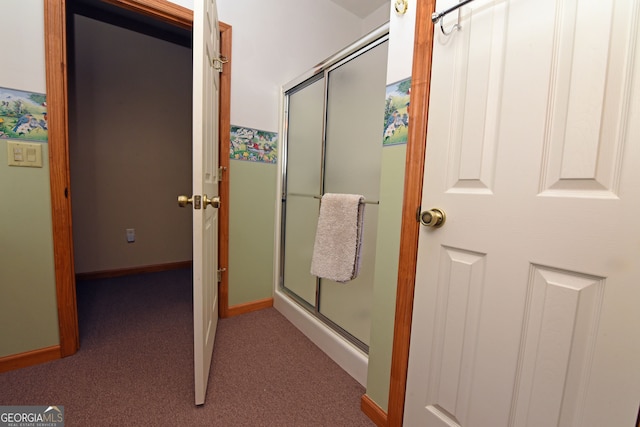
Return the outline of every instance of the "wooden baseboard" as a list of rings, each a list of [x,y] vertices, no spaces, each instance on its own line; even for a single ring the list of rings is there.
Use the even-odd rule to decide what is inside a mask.
[[[379,427],[387,427],[388,425],[387,413],[374,402],[369,396],[365,394],[361,399],[361,408],[362,412],[366,415]]]
[[[53,346],[17,354],[3,357],[0,357],[0,373],[6,372],[17,369],[35,365],[59,359],[61,358],[61,350],[59,345]]]
[[[273,297],[246,303],[228,307],[227,312],[227,317],[232,317],[238,315],[260,310],[268,308],[273,307]]]
[[[170,263],[133,267],[119,269],[99,271],[95,272],[79,273],[76,274],[76,280],[89,280],[118,277],[136,274],[166,271],[178,269],[192,268],[192,260],[187,261],[182,261]]]

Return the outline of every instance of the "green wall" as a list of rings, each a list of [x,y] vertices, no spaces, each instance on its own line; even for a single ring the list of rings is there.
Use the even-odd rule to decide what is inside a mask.
[[[399,254],[406,148],[406,144],[383,148],[381,175],[379,217],[376,252],[376,263],[373,296],[372,319],[367,382],[367,395],[386,412],[388,401],[393,337]]]
[[[229,306],[236,305],[272,297],[273,293],[275,216],[277,165],[273,164],[236,160],[232,160],[230,166],[230,192],[229,261]]]
[[[11,167],[7,165],[7,139],[0,139],[0,251],[0,357],[18,354],[59,344],[53,247],[48,144],[42,144],[43,168]],[[0,8],[0,34],[6,40],[20,40],[3,44],[3,61],[0,67],[0,87],[45,94],[44,1],[2,0]]]
[[[54,265],[48,157],[48,145],[43,143],[43,168],[16,167],[7,165],[7,141],[0,138],[0,194],[3,200],[0,204],[0,284],[0,357],[16,354],[59,344]]]

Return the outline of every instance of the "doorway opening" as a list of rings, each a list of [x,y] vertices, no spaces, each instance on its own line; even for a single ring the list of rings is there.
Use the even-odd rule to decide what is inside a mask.
[[[74,262],[76,275],[83,278],[131,273],[144,268],[139,266],[155,266],[159,269],[187,265],[191,258],[191,226],[189,216],[175,208],[175,195],[191,186],[191,47],[190,32],[159,23],[153,25],[122,16],[112,11],[89,6],[77,0],[69,3],[67,20],[69,76],[68,92],[69,108],[69,148],[74,238]]]
[[[192,56],[190,31],[133,13],[112,5],[84,0],[74,0],[67,4],[67,35],[69,130],[69,155],[73,224],[74,264],[78,287],[98,285],[95,279],[180,268],[189,268],[191,263],[191,215],[176,207],[175,196],[191,186],[191,130]],[[80,325],[80,331],[90,330],[92,326]],[[84,299],[77,297],[79,306]],[[81,313],[88,307],[79,307]]]
[[[76,288],[71,223],[71,207],[68,140],[67,61],[66,47],[67,31],[65,24],[67,13],[65,5],[53,0],[46,0],[45,5],[45,20],[48,102],[50,114],[50,156],[56,288],[60,336],[59,356],[64,357],[75,353],[79,347],[79,335],[77,317]],[[144,20],[143,16],[156,21],[162,21],[190,32],[193,19],[191,11],[180,6],[154,0],[120,2],[116,0],[110,2],[129,9],[139,20]],[[231,26],[220,22],[221,53],[229,59],[229,63],[223,69],[221,73],[219,142],[220,146],[220,167],[228,168],[229,137],[230,73],[231,45]],[[226,265],[228,258],[228,204],[224,204],[219,212],[220,235],[219,254],[220,265]],[[228,309],[228,275],[222,275],[219,300],[221,317],[226,317]],[[228,200],[229,182],[223,180],[220,184],[220,196]],[[154,194],[142,194],[138,200],[142,203]]]

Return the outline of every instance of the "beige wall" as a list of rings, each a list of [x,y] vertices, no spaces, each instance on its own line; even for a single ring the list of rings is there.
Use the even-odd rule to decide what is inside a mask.
[[[81,16],[75,15],[75,65],[70,82],[70,154],[75,266],[77,273],[92,272],[191,260],[191,210],[178,208],[176,201],[177,194],[191,194],[191,49]],[[125,231],[128,227],[136,230],[136,242],[127,244]]]
[[[56,302],[48,160],[48,145],[43,143],[43,168],[23,168],[7,166],[7,151],[6,140],[0,138],[0,252],[0,357],[15,354],[59,344]],[[25,2],[21,0],[3,0],[0,6],[0,34],[4,40],[0,76],[0,87],[40,93],[45,93],[44,38],[43,23],[44,11],[42,2]]]

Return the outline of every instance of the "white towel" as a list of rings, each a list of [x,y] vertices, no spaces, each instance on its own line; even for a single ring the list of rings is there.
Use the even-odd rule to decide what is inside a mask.
[[[343,283],[356,278],[359,270],[360,262],[360,250],[362,242],[362,232],[364,216],[364,197],[361,195],[328,193],[322,196],[311,265],[311,274],[320,277]]]

